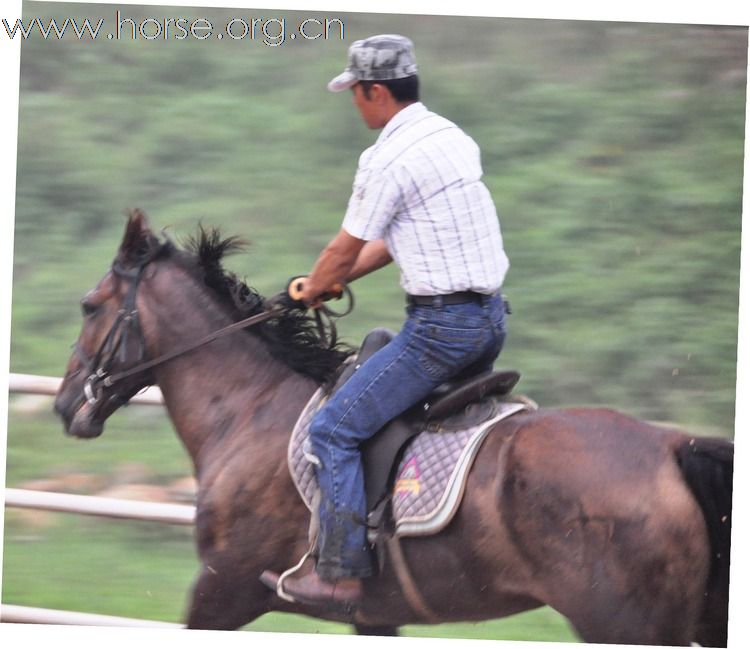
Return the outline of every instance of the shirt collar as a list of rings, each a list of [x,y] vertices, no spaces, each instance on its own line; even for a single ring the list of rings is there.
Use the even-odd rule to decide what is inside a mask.
[[[391,119],[383,128],[376,142],[381,142],[388,138],[392,133],[405,124],[417,118],[427,112],[427,109],[422,102],[415,102],[407,106],[394,115]]]

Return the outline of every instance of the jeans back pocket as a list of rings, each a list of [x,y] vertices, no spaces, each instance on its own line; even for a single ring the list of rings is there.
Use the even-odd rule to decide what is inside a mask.
[[[425,323],[421,328],[420,337],[423,348],[419,357],[420,366],[431,378],[442,381],[447,380],[479,357],[487,343],[488,331],[484,329],[470,328],[464,329],[433,323]]]

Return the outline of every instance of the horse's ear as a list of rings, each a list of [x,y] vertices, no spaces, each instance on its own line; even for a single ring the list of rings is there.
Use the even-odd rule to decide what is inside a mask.
[[[118,253],[118,260],[121,262],[136,262],[142,259],[154,245],[158,245],[158,239],[151,230],[146,214],[141,209],[136,209],[130,212],[124,235]]]

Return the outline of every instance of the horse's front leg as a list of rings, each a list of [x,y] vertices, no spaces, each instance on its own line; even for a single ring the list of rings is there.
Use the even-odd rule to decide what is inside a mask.
[[[259,580],[256,573],[241,573],[228,562],[217,562],[204,565],[198,576],[193,588],[192,597],[187,617],[187,627],[194,629],[232,630],[242,627],[269,610],[269,600],[272,594]]]

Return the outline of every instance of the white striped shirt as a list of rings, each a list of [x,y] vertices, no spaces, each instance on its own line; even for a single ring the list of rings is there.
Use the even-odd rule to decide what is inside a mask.
[[[474,141],[452,122],[428,110],[420,101],[403,108],[387,123],[374,145],[362,152],[343,224],[344,229],[353,236],[365,240],[384,239],[386,247],[401,271],[401,285],[407,293],[415,295],[436,295],[469,290],[489,294],[501,287],[509,265],[494,204],[487,188],[481,180],[482,172],[479,148]]]

